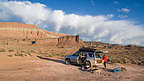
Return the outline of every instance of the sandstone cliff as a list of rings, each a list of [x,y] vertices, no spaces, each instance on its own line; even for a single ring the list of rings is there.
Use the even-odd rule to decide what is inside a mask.
[[[82,40],[80,40],[79,36],[70,36],[66,34],[57,33],[55,32],[51,32],[41,29],[34,25],[30,24],[17,23],[13,22],[0,22],[0,40],[3,41],[1,40],[7,41],[4,43],[9,43],[10,45],[10,41],[12,45],[11,39],[12,40],[19,40],[19,43],[27,45],[25,44],[35,44],[42,45],[51,46],[68,47],[74,47],[72,46],[80,47],[78,46],[82,47],[84,44]]]
[[[62,47],[71,47],[75,46],[80,47],[78,46],[82,47],[85,46],[85,45],[82,40],[81,41],[78,35],[75,36],[65,36],[58,38],[58,42],[57,46]]]
[[[0,34],[1,38],[5,38],[8,39],[6,38],[19,39],[39,39],[54,38],[58,38],[60,36],[65,36],[65,34],[59,34],[51,32],[46,31],[38,28],[37,26],[30,24],[17,23],[11,22],[1,22],[0,25]]]

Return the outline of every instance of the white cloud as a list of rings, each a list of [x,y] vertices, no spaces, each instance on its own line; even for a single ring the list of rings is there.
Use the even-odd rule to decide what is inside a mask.
[[[108,14],[107,17],[110,18],[114,17],[114,15],[112,14]]]
[[[118,15],[119,18],[127,18],[129,16],[127,15]]]
[[[119,2],[117,1],[112,2],[115,4],[119,4]]]
[[[130,9],[126,8],[122,8],[117,10],[119,12],[129,13],[130,11]]]
[[[53,10],[49,9],[46,5],[38,3],[32,3],[28,1],[20,2],[14,1],[10,1],[8,2],[4,2],[0,3],[0,13],[4,13],[1,15],[6,15],[4,16],[8,18],[6,19],[13,17],[19,18],[25,23],[34,24],[40,27],[40,28],[44,28],[49,30],[51,31],[64,33],[73,34],[78,34],[80,35],[82,39],[88,40],[92,40],[106,42],[120,44],[132,44],[143,45],[144,47],[144,31],[140,25],[135,25],[135,23],[131,21],[125,20],[112,20],[109,18],[114,16],[112,14],[108,16],[109,15],[101,15],[93,16],[87,15],[83,16],[75,14],[65,14],[65,12],[61,10]]]

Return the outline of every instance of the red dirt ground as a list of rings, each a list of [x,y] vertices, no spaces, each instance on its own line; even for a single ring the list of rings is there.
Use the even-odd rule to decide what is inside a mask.
[[[105,72],[102,68],[98,71],[96,71],[93,73],[85,71],[81,71],[79,66],[73,65],[65,65],[63,60],[58,58],[59,57],[42,57],[35,54],[34,54],[31,56],[23,56],[25,57],[18,56],[8,57],[6,53],[0,53],[0,81],[144,81],[144,66],[133,65],[131,64],[127,65],[115,64],[115,65],[119,65],[124,67],[128,70],[126,72],[122,72],[114,73],[106,71]],[[108,64],[108,68],[111,69],[114,65],[114,64]]]

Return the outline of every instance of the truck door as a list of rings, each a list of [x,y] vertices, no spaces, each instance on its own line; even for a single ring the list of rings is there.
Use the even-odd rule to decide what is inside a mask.
[[[90,60],[91,58],[91,64],[95,64],[96,61],[95,56],[93,52],[88,52],[89,58]]]
[[[99,53],[95,53],[96,64],[99,65],[101,65],[103,62],[102,58],[101,58]]]
[[[77,60],[79,56],[79,52],[76,53],[71,56],[71,62],[76,63],[77,63]]]

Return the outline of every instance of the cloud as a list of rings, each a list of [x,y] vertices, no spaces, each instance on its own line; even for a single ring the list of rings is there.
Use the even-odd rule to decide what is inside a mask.
[[[107,17],[110,18],[114,17],[114,15],[112,14],[108,14]]]
[[[136,25],[135,22],[126,20],[111,20],[111,17],[113,17],[113,15],[99,15],[95,16],[87,15],[83,15],[83,16],[75,14],[66,14],[64,11],[60,10],[53,10],[49,8],[45,5],[40,3],[32,3],[29,1],[22,1],[24,2],[16,1],[10,1],[6,2],[1,2],[0,5],[0,12],[2,16],[7,18],[8,19],[14,18],[20,20],[16,20],[14,21],[19,21],[30,24],[34,24],[40,27],[41,28],[46,29],[50,31],[63,33],[72,34],[78,34],[80,35],[82,39],[87,40],[99,41],[111,43],[120,44],[130,44],[143,45],[144,47],[144,30],[143,30],[141,25]]]
[[[129,16],[127,15],[118,15],[119,18],[127,18]]]
[[[118,12],[129,13],[130,11],[130,9],[126,8],[122,8],[117,10]]]
[[[115,4],[119,4],[119,2],[117,1],[112,2]]]

